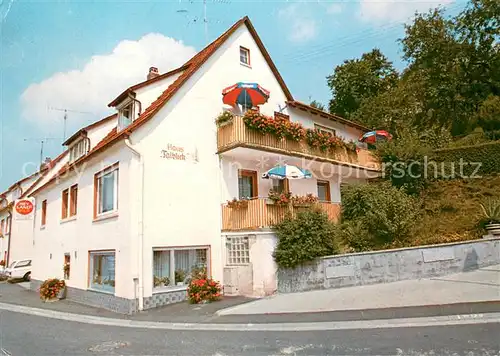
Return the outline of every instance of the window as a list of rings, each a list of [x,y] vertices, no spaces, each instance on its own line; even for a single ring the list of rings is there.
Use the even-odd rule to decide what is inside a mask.
[[[240,47],[240,63],[243,64],[250,66],[250,53],[249,49],[242,47]]]
[[[89,285],[91,289],[114,293],[115,287],[115,252],[89,252],[90,258],[90,264]]]
[[[94,216],[96,217],[103,214],[113,212],[118,209],[118,163],[96,174],[94,180]]]
[[[331,201],[330,188],[330,183],[327,181],[319,181],[318,179],[317,185],[318,193],[318,197],[320,201],[325,201],[329,202]]]
[[[207,275],[209,270],[208,261],[208,255],[209,249],[205,247],[203,248],[187,248],[165,249],[157,249],[153,251],[153,288],[160,288],[178,286],[184,286],[188,284],[194,275],[201,273]]]
[[[19,261],[15,266],[15,268],[27,267],[31,266],[31,260],[21,260],[23,261]]]
[[[319,132],[327,133],[333,136],[336,136],[336,131],[334,129],[326,127],[321,125],[315,124],[314,126],[316,130],[321,131]]]
[[[272,181],[273,187],[273,191],[280,193],[285,193],[289,191],[289,183],[288,179],[279,180],[273,179]]]
[[[235,265],[248,264],[250,263],[249,252],[249,242],[247,236],[242,237],[233,237],[227,237],[226,242],[226,247],[227,265]]]
[[[70,197],[69,212],[69,216],[75,216],[77,213],[77,203],[78,189],[78,185],[73,185],[70,189]]]
[[[41,212],[41,225],[42,227],[46,225],[47,207],[47,200],[43,200],[45,201],[42,201]]]
[[[64,219],[68,217],[68,205],[69,193],[69,189],[66,189],[62,191],[62,208],[61,219]]]
[[[79,158],[88,153],[89,147],[89,142],[88,138],[83,138],[76,142],[74,145],[70,146],[69,151],[70,156],[69,161],[71,162],[75,161]]]
[[[121,130],[129,126],[134,120],[134,114],[135,110],[134,101],[131,101],[126,104],[118,109],[119,113],[118,122],[118,129]]]
[[[257,181],[257,171],[240,170],[239,173],[238,185],[238,189],[239,199],[244,199],[253,198],[258,196]]]

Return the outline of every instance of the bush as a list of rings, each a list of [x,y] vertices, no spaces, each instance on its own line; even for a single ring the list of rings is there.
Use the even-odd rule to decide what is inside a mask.
[[[357,251],[364,251],[373,249],[400,245],[410,238],[412,230],[420,216],[420,204],[418,199],[408,195],[402,190],[385,183],[379,184],[363,184],[347,186],[342,190],[342,217],[344,224],[342,230],[342,235],[347,245]],[[356,235],[361,236],[360,240],[356,240]]]
[[[296,216],[289,215],[281,222],[274,227],[278,240],[274,254],[274,258],[279,267],[286,268],[291,268],[309,261],[311,261],[318,257],[332,255],[339,252],[339,248],[336,240],[337,234],[337,229],[334,223],[328,220],[326,213],[315,208],[311,208],[304,211],[298,212]]]
[[[55,278],[53,279],[48,279],[44,281],[39,290],[40,298],[44,300],[48,300],[57,298],[58,294],[61,290],[65,288],[65,282],[66,281]]]
[[[193,304],[198,304],[204,302],[211,302],[219,300],[221,295],[221,287],[219,283],[209,278],[203,279],[193,279],[190,283],[187,290],[189,302]]]

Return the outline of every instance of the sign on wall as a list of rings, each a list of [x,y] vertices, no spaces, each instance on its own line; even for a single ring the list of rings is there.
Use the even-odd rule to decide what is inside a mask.
[[[26,198],[24,199],[20,199],[16,200],[14,206],[13,210],[14,220],[32,220],[34,216],[35,206],[35,199],[33,198]]]
[[[182,161],[191,160],[198,161],[197,151],[195,147],[193,152],[189,152],[186,148],[181,146],[168,143],[165,148],[161,150],[160,157],[165,159],[174,160],[178,160]]]

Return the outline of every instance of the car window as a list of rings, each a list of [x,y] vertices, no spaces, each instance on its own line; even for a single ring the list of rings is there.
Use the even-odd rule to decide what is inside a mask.
[[[18,263],[15,268],[17,268],[26,267],[31,265],[31,260],[26,260],[22,261],[18,262]]]
[[[14,261],[10,264],[9,268],[13,268],[13,267],[16,263],[18,261]]]

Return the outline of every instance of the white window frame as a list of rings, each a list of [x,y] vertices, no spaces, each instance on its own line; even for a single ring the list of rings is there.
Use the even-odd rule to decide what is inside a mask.
[[[188,285],[177,286],[175,282],[175,252],[177,251],[196,250],[205,250],[206,252],[206,267],[207,275],[210,275],[211,268],[210,259],[210,246],[186,246],[182,247],[161,247],[153,248],[152,258],[153,264],[152,272],[153,282],[154,283],[155,272],[154,259],[154,252],[169,252],[170,276],[168,276],[170,281],[170,285],[166,286],[155,287],[153,283],[153,293],[175,290],[176,289],[187,289]]]
[[[250,263],[250,251],[249,236],[226,236],[226,263],[228,266],[249,265]]]
[[[95,176],[96,191],[95,196],[96,201],[95,202],[95,216],[98,217],[104,216],[118,212],[118,196],[119,174],[119,164],[115,164],[98,173]],[[114,191],[113,198],[113,209],[109,211],[102,212],[102,207],[103,205],[101,200],[100,189],[102,182],[102,178],[111,173],[113,173],[114,177],[113,187]]]
[[[87,154],[89,150],[89,143],[88,138],[82,138],[69,147],[69,155],[70,153],[69,161],[70,163],[75,161],[81,157]]]
[[[122,130],[129,126],[130,124],[134,122],[136,118],[135,115],[136,115],[135,108],[135,101],[131,100],[127,100],[119,106],[117,107],[118,113],[118,130]],[[127,108],[130,112],[130,117],[126,118],[123,114]],[[128,122],[124,121],[128,119]]]
[[[250,51],[248,48],[241,46],[240,47],[239,55],[240,59],[240,64],[250,67],[251,66]],[[242,53],[246,53],[246,56],[247,62],[242,61]]]
[[[117,277],[116,279],[116,250],[107,250],[105,251],[89,251],[89,268],[88,279],[87,284],[88,282],[88,289],[93,291],[111,294],[115,294]],[[97,287],[93,282],[94,259],[92,258],[95,256],[114,256],[114,281],[115,285],[110,287]]]
[[[332,128],[318,124],[315,123],[314,126],[315,130],[317,130],[321,132],[325,132],[330,134],[334,136],[336,136],[336,130],[333,128]]]

